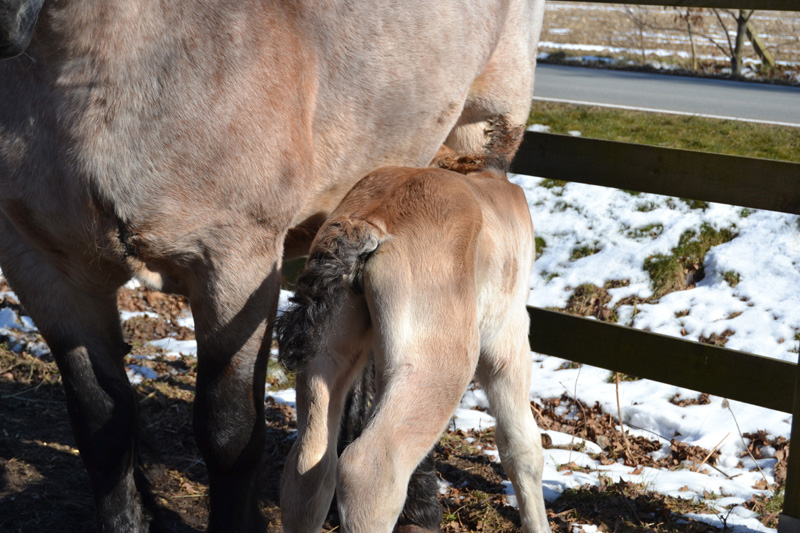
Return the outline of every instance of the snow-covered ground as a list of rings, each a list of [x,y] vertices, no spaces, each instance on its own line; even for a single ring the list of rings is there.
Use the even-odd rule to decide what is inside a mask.
[[[586,283],[602,286],[608,281],[628,281],[626,286],[610,289],[612,306],[630,296],[651,297],[650,280],[642,265],[649,255],[669,253],[684,232],[708,225],[717,229],[730,228],[738,235],[729,242],[712,248],[705,259],[705,277],[695,287],[666,295],[656,302],[634,306],[621,305],[617,310],[619,323],[692,340],[727,333],[727,347],[793,362],[797,361],[800,308],[800,235],[796,216],[711,204],[706,209],[693,209],[682,200],[571,183],[559,185],[519,174],[510,178],[525,190],[537,233],[546,243],[531,275],[530,305],[563,308],[575,288]],[[772,437],[790,437],[790,415],[735,402],[712,396],[710,404],[681,407],[668,401],[677,394],[687,399],[697,396],[695,392],[644,380],[620,383],[620,401],[623,421],[632,434],[661,438],[665,447],[654,455],[669,454],[669,438],[710,450],[719,444],[720,455],[715,468],[673,470],[637,469],[620,464],[602,465],[585,453],[560,449],[547,450],[544,478],[547,499],[554,499],[566,488],[599,483],[601,476],[643,483],[651,490],[682,498],[707,499],[720,513],[693,517],[722,526],[724,521],[738,532],[769,531],[741,503],[765,491],[753,487],[763,480],[752,459],[741,456],[745,448],[739,434],[764,430]],[[591,405],[598,401],[607,413],[617,413],[615,385],[607,381],[609,371],[587,366],[565,369],[561,359],[531,353],[533,380],[530,397],[536,403],[565,393]],[[16,349],[39,354],[47,348],[36,341],[34,325],[28,317],[18,317],[10,307],[0,309],[0,337]],[[486,407],[486,398],[479,389],[467,392],[454,419],[453,427],[481,429],[494,424],[492,416],[473,407]],[[173,353],[195,354],[195,342],[164,339],[151,343]],[[130,364],[129,375],[134,382],[155,377],[151,368]],[[757,461],[768,483],[774,483],[774,459],[768,458]],[[268,393],[277,400],[293,404],[294,390]],[[590,467],[588,471],[558,471],[558,466],[571,462]],[[573,260],[573,250],[585,246],[598,252]],[[554,443],[568,442],[571,437],[549,431]],[[726,282],[732,274],[739,275],[735,287]],[[181,325],[194,327],[189,317]],[[587,452],[598,448],[587,442]],[[282,295],[281,307],[286,306],[286,294]],[[509,502],[515,502],[509,485]]]

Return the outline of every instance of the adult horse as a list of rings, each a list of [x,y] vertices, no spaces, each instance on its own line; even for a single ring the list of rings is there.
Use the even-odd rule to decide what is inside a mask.
[[[426,165],[443,142],[457,152],[479,152],[487,142],[486,125],[499,117],[513,125],[524,124],[529,107],[543,0],[414,1],[368,0],[258,0],[185,2],[158,0],[0,0],[0,57],[16,57],[0,63],[0,266],[49,344],[62,374],[73,431],[91,482],[101,528],[106,531],[144,531],[149,526],[135,475],[137,405],[124,371],[123,357],[129,350],[122,337],[115,300],[117,288],[131,278],[189,297],[196,324],[199,363],[193,423],[210,480],[210,530],[252,530],[262,526],[252,487],[265,436],[263,413],[264,379],[269,343],[264,341],[275,315],[282,254],[302,254],[320,223],[357,179],[378,165]]]

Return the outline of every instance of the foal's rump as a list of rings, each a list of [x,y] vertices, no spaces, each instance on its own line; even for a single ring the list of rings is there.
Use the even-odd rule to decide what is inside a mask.
[[[462,175],[442,169],[384,167],[357,182],[316,236],[307,266],[297,281],[294,305],[275,325],[281,342],[280,360],[291,369],[298,369],[314,355],[331,348],[319,344],[330,340],[328,328],[339,323],[343,303],[368,306],[369,323],[364,327],[374,328],[381,339],[423,339],[424,351],[437,353],[430,345],[445,342],[451,333],[460,341],[466,332],[484,333],[501,329],[509,314],[509,301],[523,306],[527,295],[527,279],[533,259],[533,232],[523,192],[493,171]]]
[[[403,320],[413,320],[402,328],[406,335],[412,327],[424,332],[431,317],[454,315],[474,306],[475,275],[477,239],[482,223],[481,211],[474,193],[460,176],[438,169],[407,170],[399,181],[396,167],[389,167],[373,172],[355,185],[316,236],[307,266],[297,280],[294,305],[276,324],[278,337],[281,341],[280,361],[290,369],[297,369],[326,347],[319,344],[331,339],[327,328],[339,322],[340,308],[349,299],[363,295],[370,301],[370,326],[379,326],[389,320],[395,324],[392,328],[397,330]]]

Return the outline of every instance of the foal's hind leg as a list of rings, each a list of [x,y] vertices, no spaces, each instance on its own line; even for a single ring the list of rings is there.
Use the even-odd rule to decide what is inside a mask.
[[[314,532],[319,531],[329,510],[335,487],[337,456],[337,441],[345,400],[354,380],[362,371],[369,355],[369,335],[366,329],[367,316],[363,298],[353,297],[343,308],[341,317],[331,328],[340,334],[333,342],[344,349],[326,351],[316,355],[297,376],[297,406],[298,436],[290,452],[284,467],[281,485],[281,506],[283,527],[285,532]]]
[[[513,315],[502,331],[483,347],[478,368],[478,378],[487,395],[491,410],[497,420],[496,438],[503,467],[511,481],[518,499],[522,528],[525,533],[542,533],[550,531],[545,509],[541,485],[542,480],[543,456],[540,434],[532,415],[529,396],[531,366],[530,351],[527,338],[528,328],[528,317],[524,308]]]
[[[431,343],[429,352],[421,353],[410,346],[397,350],[405,352],[401,358],[392,358],[387,364],[390,370],[382,371],[378,402],[373,416],[359,438],[344,451],[339,460],[337,494],[340,518],[343,530],[349,533],[369,533],[390,532],[402,510],[410,476],[433,446],[450,419],[472,375],[474,357],[469,354],[477,351],[477,339],[472,346],[463,339],[445,339],[440,343]]]
[[[439,531],[443,513],[438,500],[439,489],[433,450],[431,450],[420,463],[409,481],[405,503],[395,528],[395,533],[415,533]],[[375,404],[376,387],[375,365],[368,363],[346,401],[342,429],[337,447],[340,453],[360,435],[366,425],[371,408]]]
[[[4,273],[47,342],[56,360],[62,377],[72,429],[83,461],[87,469],[96,503],[100,530],[106,532],[140,532],[149,530],[134,478],[137,403],[124,369],[123,358],[129,347],[124,343],[116,303],[116,282],[103,284],[100,275],[106,276],[115,270],[110,266],[97,272],[97,282],[90,285],[87,280],[82,287],[70,281],[49,263],[50,258],[23,240],[14,227],[0,215],[0,262]]]

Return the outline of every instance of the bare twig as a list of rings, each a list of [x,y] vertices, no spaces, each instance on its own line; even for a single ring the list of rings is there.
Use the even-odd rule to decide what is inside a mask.
[[[698,472],[699,470],[708,460],[721,445],[728,437],[730,434],[729,432],[707,455],[701,462],[693,471]]]
[[[5,374],[9,372],[22,365],[24,363],[20,362],[19,362],[5,369],[0,369],[0,374]]]
[[[671,439],[664,437],[664,436],[657,433],[648,429],[629,423],[628,424],[629,426],[635,429],[647,432],[667,442],[671,442]]]
[[[5,399],[17,398],[21,396],[30,392],[35,392],[37,387],[34,386],[23,390],[14,394],[4,395],[0,398]]]
[[[728,31],[727,27],[722,19],[718,9],[712,9],[718,20],[723,30],[723,32],[728,42],[729,49],[727,53],[732,54],[734,49],[733,43],[731,41]],[[733,15],[729,11],[729,14]]]
[[[538,415],[543,424],[547,424],[546,430],[550,428],[551,424],[550,422],[546,420],[543,414],[533,402],[530,403],[531,409],[534,413]]]
[[[752,454],[750,450],[745,441],[737,420],[730,406],[728,399],[723,399],[723,407],[726,407],[731,414],[735,423],[741,441],[747,452],[750,457],[754,462],[766,485],[768,486],[770,485],[763,471],[755,458]]]
[[[582,366],[578,368],[578,373],[576,377],[575,382],[574,389],[572,397],[574,402],[580,407],[583,413],[584,417],[584,424],[586,424],[587,416],[582,404],[577,400],[577,384],[582,370]],[[574,446],[575,436],[575,432],[578,428],[576,423],[575,431],[573,432],[570,444],[570,452],[568,458],[568,462],[572,462],[571,460],[571,456]],[[560,384],[566,389],[569,395],[569,391],[563,383]]]
[[[625,449],[626,455],[629,461],[633,462],[633,456],[631,451],[629,442],[626,435],[621,412],[621,408],[619,392],[619,372],[615,372],[615,377],[616,395],[618,414],[619,421],[620,427],[620,432],[622,436],[623,442]]]
[[[730,50],[725,49],[721,44],[717,43],[713,36],[708,34],[695,32],[695,35],[699,36],[707,40],[712,44],[718,48],[721,52],[727,55],[730,55]]]

